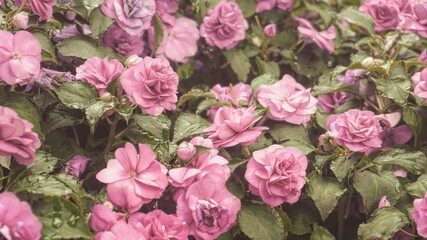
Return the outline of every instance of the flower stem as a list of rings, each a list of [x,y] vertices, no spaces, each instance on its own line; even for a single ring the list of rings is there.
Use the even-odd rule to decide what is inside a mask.
[[[116,130],[119,120],[118,116],[116,114],[112,123],[109,134],[108,141],[106,147],[104,151],[104,154],[106,154],[110,152],[114,141],[115,139]]]
[[[344,220],[345,210],[345,199],[342,197],[341,197],[338,203],[337,215],[338,229],[337,236],[337,240],[343,240],[344,230],[344,226],[345,218]]]

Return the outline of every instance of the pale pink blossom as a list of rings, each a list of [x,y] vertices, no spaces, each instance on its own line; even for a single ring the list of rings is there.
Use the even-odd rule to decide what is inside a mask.
[[[257,13],[271,10],[276,7],[284,11],[288,10],[289,9],[293,6],[294,2],[294,0],[257,0],[256,11]]]
[[[91,228],[97,232],[109,231],[112,227],[113,225],[119,221],[123,221],[126,219],[124,214],[120,213],[113,212],[112,209],[105,205],[98,204],[93,207],[91,216],[90,220],[90,224]]]
[[[118,221],[107,231],[100,232],[96,234],[95,239],[96,240],[116,240],[125,238],[127,240],[149,240],[148,234],[143,230],[145,229],[138,229],[138,230],[133,226],[129,224],[128,224],[123,220],[119,221]]]
[[[412,216],[415,222],[417,229],[417,233],[421,236],[425,238],[427,238],[427,191],[424,196],[424,198],[419,199],[415,199],[413,203],[414,207],[414,211],[412,212]]]
[[[419,97],[423,99],[426,103],[427,101],[427,68],[425,68],[420,72],[415,73],[412,77],[412,81],[414,86],[414,94]]]
[[[217,100],[228,102],[232,104],[232,106],[237,108],[241,104],[250,104],[252,101],[252,90],[250,85],[241,83],[234,85],[226,86],[224,87],[218,84],[211,88],[210,92],[214,94]],[[207,115],[210,120],[213,121],[216,113],[219,107],[220,106],[213,106],[207,111]]]
[[[340,92],[336,92],[328,94],[324,94],[320,95],[317,98],[319,107],[320,106],[326,112],[333,112],[334,109],[340,106],[346,102],[354,98],[354,94],[351,93],[346,91],[338,91]]]
[[[40,20],[42,21],[47,20],[51,18],[53,14],[53,7],[57,4],[56,0],[31,0],[26,2],[25,6],[30,7],[34,14],[38,15]],[[14,0],[15,4],[19,7],[24,2],[21,0]]]
[[[20,29],[22,29],[24,30],[28,28],[29,14],[29,13],[23,11],[18,13],[12,19],[14,25]]]
[[[377,32],[381,32],[387,30],[395,30],[399,24],[400,20],[399,16],[400,14],[400,5],[394,0],[365,0],[359,8],[360,11],[370,15],[373,19],[375,23],[375,28]]]
[[[192,144],[187,142],[183,142],[178,146],[177,153],[178,157],[181,159],[186,161],[191,159],[196,153],[197,152],[197,148]]]
[[[66,172],[76,177],[76,178],[80,178],[80,175],[83,174],[86,169],[87,166],[90,161],[90,158],[80,155],[75,155],[75,156],[68,161],[67,161],[65,169]]]
[[[329,53],[333,53],[334,52],[334,48],[333,39],[335,39],[336,35],[336,30],[334,26],[329,27],[326,31],[320,31],[320,32],[315,29],[310,22],[305,19],[301,18],[298,18],[299,25],[298,28],[298,32],[301,37],[308,40],[315,42],[317,46],[328,51]]]

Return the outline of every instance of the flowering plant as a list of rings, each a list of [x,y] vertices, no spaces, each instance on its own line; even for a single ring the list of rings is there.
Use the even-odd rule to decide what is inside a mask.
[[[45,0],[0,0],[0,239],[14,240],[63,239],[131,240],[186,239],[247,239],[264,240],[287,239],[427,239],[427,0]]]

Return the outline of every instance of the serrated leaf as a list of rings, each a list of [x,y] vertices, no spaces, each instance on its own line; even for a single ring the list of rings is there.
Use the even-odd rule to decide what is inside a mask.
[[[52,173],[54,169],[59,160],[58,158],[47,152],[39,150],[37,150],[35,154],[35,161],[32,162],[27,168],[33,175],[46,174]]]
[[[199,99],[199,98],[212,99],[216,99],[215,95],[214,94],[210,92],[196,91],[191,91],[181,96],[177,104],[177,107],[179,107],[186,103],[187,102]]]
[[[310,143],[310,138],[309,140],[308,134],[304,126],[302,125],[295,125],[283,123],[275,123],[268,126],[269,128],[268,132],[274,140],[279,142],[289,140],[298,140],[304,143]]]
[[[356,158],[352,158],[350,157],[348,158],[344,156],[339,156],[339,157],[330,162],[330,168],[334,173],[337,179],[341,182],[346,178],[350,171],[354,168],[358,161]]]
[[[408,193],[415,197],[416,198],[423,198],[425,193],[427,192],[427,174],[423,174],[418,178],[416,182],[410,183],[405,185],[406,190],[407,188]]]
[[[279,76],[280,74],[280,69],[279,65],[275,62],[266,62],[262,60],[258,57],[256,57],[256,61],[257,67],[261,75],[262,74],[270,73],[276,76]]]
[[[278,76],[275,75],[271,73],[266,73],[256,78],[251,81],[251,87],[253,92],[255,92],[260,86],[265,85],[269,85],[273,84],[278,81]]]
[[[67,82],[56,88],[54,90],[63,104],[68,107],[75,109],[83,109],[88,108],[91,104],[94,98],[99,97],[98,91],[94,87],[88,83],[77,81],[72,82]]]
[[[426,172],[427,164],[427,159],[423,152],[412,152],[406,151],[402,149],[390,149],[383,152],[373,160],[373,163],[377,165],[383,166],[388,165],[394,165],[399,166],[413,173],[418,175]]]
[[[309,143],[303,142],[299,140],[294,139],[286,141],[282,144],[281,145],[285,147],[295,147],[299,149],[305,155],[307,155],[311,153],[317,149],[312,145]]]
[[[252,239],[257,240],[271,240],[284,239],[284,234],[285,230],[280,216],[274,209],[267,205],[262,203],[248,202],[243,202],[240,211],[238,215],[238,221],[241,231],[246,235]]]
[[[2,166],[3,167],[7,169],[10,169],[11,160],[11,156],[0,156],[0,170]]]
[[[246,18],[250,17],[255,14],[256,8],[256,4],[255,0],[236,0],[234,1],[238,4],[241,11],[244,17]]]
[[[73,193],[71,189],[67,188],[65,184],[58,180],[55,176],[41,175],[31,175],[21,180],[21,181],[13,188],[15,192],[19,192],[24,191],[34,194],[40,194],[46,196],[64,196]]]
[[[56,63],[57,63],[56,55],[55,50],[51,41],[51,39],[45,32],[39,31],[33,31],[32,34],[37,38],[41,45],[42,49],[42,61],[50,61]]]
[[[370,239],[374,238],[385,239],[391,239],[394,234],[407,224],[411,223],[410,222],[406,215],[395,208],[391,206],[387,206],[375,210],[371,216],[370,220],[366,223],[359,226],[358,232],[358,236],[362,239]]]
[[[79,114],[74,111],[67,108],[62,105],[58,105],[49,111],[47,111],[47,114],[43,122],[43,128],[46,133],[47,134],[59,128],[74,126],[81,124],[84,122],[84,117],[80,117]]]
[[[375,83],[377,87],[377,89],[383,96],[395,101],[395,102],[401,106],[402,106],[406,105],[409,95],[412,85],[410,80],[405,78],[405,79],[388,80],[388,81],[381,79],[371,78]]]
[[[161,140],[159,141],[164,141],[169,139],[169,131],[171,123],[170,121],[166,116],[162,115],[156,117],[149,115],[147,115],[135,114],[132,118],[135,122],[140,128],[143,131],[148,133],[157,139]]]
[[[234,49],[233,50],[229,50],[224,52],[224,55],[226,58],[231,67],[236,74],[237,75],[237,79],[241,82],[245,82],[247,81],[247,77],[250,71],[251,66],[248,59],[242,50],[238,50]]]
[[[157,14],[153,16],[152,22],[154,29],[155,36],[154,37],[154,43],[152,53],[151,55],[154,56],[158,48],[162,42],[163,41],[164,33],[163,24],[159,16]]]
[[[327,3],[323,2],[317,2],[314,4],[310,4],[309,1],[304,1],[304,4],[309,11],[312,11],[318,13],[322,19],[326,26],[329,26],[332,20],[335,16],[336,14]]]
[[[334,209],[340,199],[346,191],[346,188],[339,182],[336,179],[328,177],[324,177],[320,175],[314,170],[308,177],[307,188],[306,190],[308,195],[312,198],[317,208],[318,209],[323,220],[325,220]]]
[[[370,35],[374,35],[375,33],[374,22],[371,16],[367,14],[361,12],[356,9],[352,8],[347,8],[338,14],[338,18],[343,19],[347,21],[352,24],[359,26],[366,30]]]
[[[114,108],[115,103],[113,102],[96,101],[92,103],[85,109],[85,115],[90,127],[90,131],[93,133],[95,129],[95,126],[97,122],[104,114],[106,112]]]
[[[325,228],[317,224],[314,224],[312,234],[311,232],[310,240],[335,240],[335,237]]]
[[[212,124],[200,116],[195,114],[187,113],[183,113],[185,114],[180,115],[177,119],[174,126],[174,130],[173,143],[176,143],[188,137],[196,135],[201,134],[203,133],[205,129],[211,125]]]
[[[412,129],[415,138],[415,142],[417,145],[418,140],[418,136],[421,132],[422,121],[416,108],[409,107],[405,107],[403,110],[403,119],[408,126]]]
[[[91,26],[92,35],[96,38],[98,37],[108,29],[114,22],[114,20],[106,16],[100,11],[100,7],[98,7],[91,11],[89,18],[90,28]]]
[[[114,58],[114,53],[110,48],[99,46],[97,46],[96,42],[91,38],[87,36],[83,35],[78,35],[73,37],[66,39],[58,43],[56,46],[60,54],[67,57],[76,57],[84,59],[88,59],[92,57],[97,57],[104,58],[108,56],[111,58]]]

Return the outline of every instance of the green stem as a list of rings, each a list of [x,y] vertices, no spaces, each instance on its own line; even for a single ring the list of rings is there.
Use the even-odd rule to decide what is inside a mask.
[[[116,130],[119,120],[118,116],[116,114],[112,123],[109,134],[108,141],[106,147],[104,151],[104,154],[106,154],[110,152],[114,141],[115,139]]]
[[[22,10],[25,6],[28,0],[23,0],[20,6],[16,11],[8,20],[8,22],[11,22],[13,20],[14,16],[16,16],[19,12],[23,11]]]
[[[338,203],[338,207],[337,212],[338,216],[338,225],[337,240],[343,240],[344,230],[344,226],[345,221],[344,217],[345,213],[345,202],[343,197],[341,197]]]

